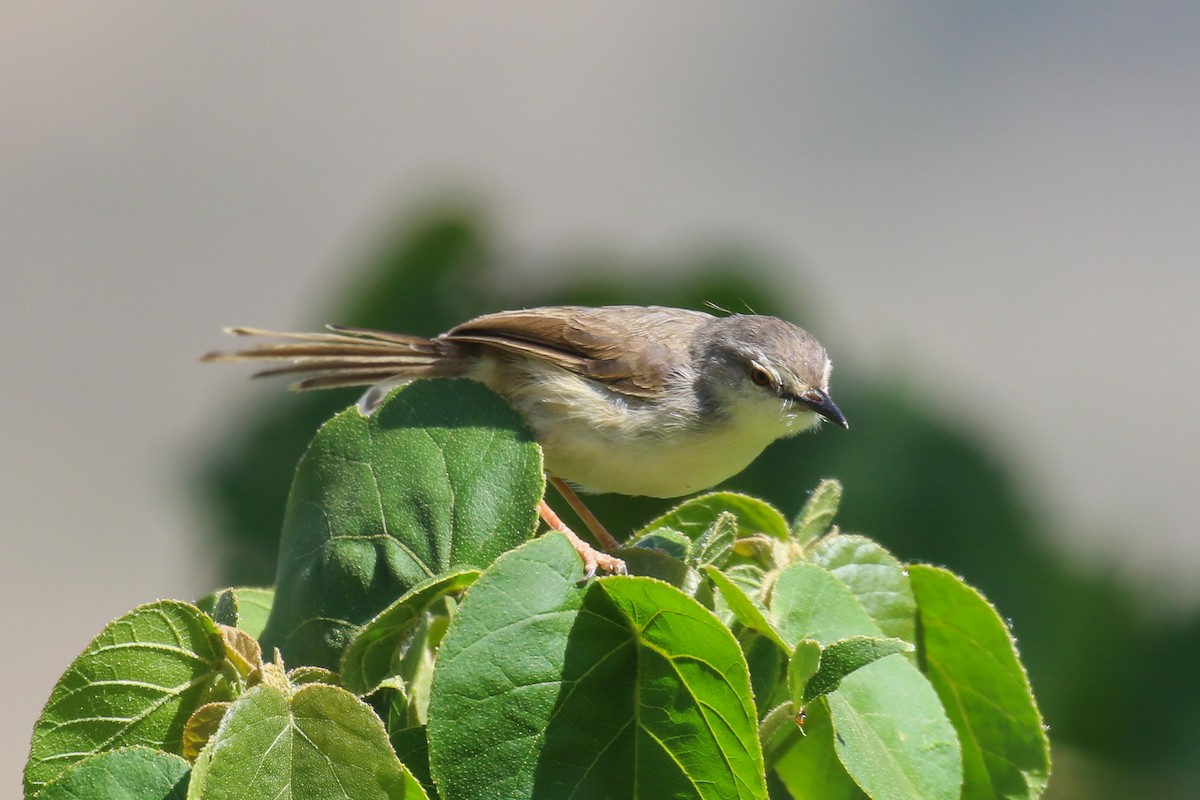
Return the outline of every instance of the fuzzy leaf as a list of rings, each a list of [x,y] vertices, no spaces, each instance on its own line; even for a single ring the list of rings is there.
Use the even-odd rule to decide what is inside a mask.
[[[801,708],[805,702],[805,688],[817,673],[821,665],[822,648],[819,642],[811,639],[801,639],[797,644],[788,661],[787,673],[788,691],[794,705]]]
[[[1011,800],[1037,797],[1045,790],[1050,768],[1049,742],[1026,675],[1018,658],[1015,644],[1006,625],[986,599],[946,570],[918,564],[909,568],[920,612],[921,661],[962,741],[964,760],[963,799],[1000,797]]]
[[[780,574],[772,590],[769,606],[770,619],[787,642],[796,642],[802,639],[814,639],[824,645],[852,636],[882,636],[881,631],[848,588],[826,570],[808,563],[795,563]]]
[[[477,570],[464,570],[450,573],[422,584],[410,591],[366,624],[351,642],[343,658],[340,672],[343,685],[349,690],[360,695],[366,695],[378,688],[394,671],[393,667],[407,638],[412,635],[426,610],[445,595],[459,593],[474,583],[481,573]]]
[[[225,714],[232,702],[224,701],[203,705],[189,717],[184,729],[182,753],[183,757],[190,762],[194,762],[210,739],[216,732]]]
[[[259,638],[266,624],[274,598],[274,589],[246,587],[224,589],[197,600],[196,605],[219,623],[238,627],[255,638]]]
[[[659,550],[682,562],[686,562],[692,556],[693,540],[681,532],[665,527],[661,527],[637,537],[625,545],[623,549],[631,549],[635,548]]]
[[[78,657],[58,681],[34,729],[30,756],[25,769],[25,790],[30,794],[88,755],[133,745],[143,745],[180,755],[184,726],[193,711],[207,701],[229,699],[229,687],[221,680],[226,661],[221,634],[212,619],[192,605],[176,601],[159,601],[136,609],[109,624]]]
[[[485,567],[497,556],[534,535],[537,508],[544,486],[540,450],[519,415],[503,400],[473,380],[421,380],[395,392],[368,418],[352,406],[321,428],[299,464],[288,503],[281,547],[275,603],[263,638],[264,649],[280,648],[289,663],[336,668],[346,645],[362,625],[416,585],[450,570]]]
[[[868,798],[846,771],[837,754],[833,729],[827,706],[824,701],[818,701],[807,708],[802,736],[799,731],[790,737],[776,759],[774,770],[794,798],[829,800],[864,800]]]
[[[427,800],[427,795],[392,750],[382,723],[370,708],[343,689],[316,683],[300,687],[289,697],[282,689],[262,684],[235,701],[194,766],[187,800],[246,800],[287,797],[333,800]]]
[[[609,577],[580,586],[583,565],[564,538],[553,533],[504,555],[470,588],[443,642],[434,678],[428,730],[431,771],[444,797],[500,798],[766,797],[747,667],[735,640],[711,613],[671,586],[643,577]]]
[[[145,747],[135,746],[92,755],[76,763],[38,793],[37,800],[185,800],[190,766],[182,757]]]
[[[846,770],[873,800],[958,800],[962,783],[962,761],[957,736],[928,680],[906,659],[888,656],[848,675],[836,690],[826,695],[834,729],[835,749]]]
[[[839,481],[831,479],[823,479],[811,493],[805,504],[791,525],[790,535],[801,544],[806,544],[817,539],[830,528],[840,505],[843,491]]]
[[[848,674],[836,689],[826,696],[835,734],[835,751],[853,780],[874,800],[934,800],[957,797],[962,778],[962,763],[955,732],[928,680],[905,658],[885,657]],[[771,619],[790,642],[813,638],[826,647],[837,641],[854,637],[885,638],[852,591],[830,573],[811,563],[796,563],[781,573],[772,592],[770,607]]]
[[[915,626],[916,604],[906,571],[903,566],[892,554],[875,542],[863,536],[838,534],[825,537],[814,545],[807,555],[807,560],[827,570],[848,587],[885,635],[915,643]]]
[[[691,564],[698,569],[708,565],[723,567],[730,559],[738,531],[738,519],[733,513],[725,511],[720,513],[714,523],[697,541],[697,549]]]
[[[729,578],[725,573],[709,565],[704,572],[717,588],[734,617],[742,626],[762,634],[777,644],[784,653],[791,653],[793,647],[768,619],[766,610],[745,592],[742,587]]]
[[[723,512],[731,513],[737,520],[739,538],[762,533],[779,540],[787,539],[788,527],[785,519],[773,506],[756,498],[731,492],[713,492],[688,499],[644,527],[640,534],[651,533],[660,528],[670,528],[683,534],[694,541],[698,540],[716,523]]]
[[[808,704],[818,697],[835,690],[846,676],[888,655],[914,650],[911,644],[895,638],[852,637],[834,642],[821,649],[818,669],[806,682],[800,695],[793,695],[801,705]]]

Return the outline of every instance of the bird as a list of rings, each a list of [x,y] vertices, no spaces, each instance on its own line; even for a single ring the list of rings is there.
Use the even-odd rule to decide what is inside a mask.
[[[808,331],[777,317],[754,314],[715,314],[671,307],[621,305],[592,307],[562,305],[482,314],[434,338],[332,324],[324,332],[290,333],[243,327],[225,328],[230,335],[281,339],[232,352],[211,352],[200,358],[208,362],[273,361],[287,363],[258,371],[254,377],[298,375],[293,391],[368,385],[357,406],[362,414],[372,414],[392,389],[421,378],[450,377],[476,380],[507,400],[524,417],[544,453],[544,464],[549,480],[585,521],[606,551],[619,546],[573,491],[674,498],[709,488],[742,471],[772,442],[811,429],[824,419],[848,430],[849,424],[829,393],[831,362],[824,347]],[[585,561],[589,578],[597,571],[624,573],[624,562],[608,553],[597,551],[572,532],[543,500],[539,512],[548,526],[567,535]]]

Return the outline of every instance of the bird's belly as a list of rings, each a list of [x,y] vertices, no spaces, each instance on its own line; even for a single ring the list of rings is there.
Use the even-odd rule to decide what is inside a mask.
[[[678,431],[666,436],[608,435],[609,431],[592,427],[567,432],[558,427],[553,435],[538,435],[544,450],[547,471],[589,491],[667,498],[690,494],[713,486],[743,470],[775,439],[775,435],[755,436],[753,431],[709,430],[704,432]]]

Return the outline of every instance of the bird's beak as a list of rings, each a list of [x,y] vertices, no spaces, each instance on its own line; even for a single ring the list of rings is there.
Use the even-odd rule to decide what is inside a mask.
[[[820,389],[811,389],[798,396],[799,402],[826,419],[848,430],[849,426],[845,416],[833,401],[827,392]]]

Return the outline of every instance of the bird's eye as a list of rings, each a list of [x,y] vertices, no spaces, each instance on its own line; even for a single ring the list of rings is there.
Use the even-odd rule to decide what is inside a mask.
[[[767,371],[762,368],[757,366],[753,366],[750,375],[752,382],[756,385],[762,387],[770,387],[773,383],[771,375]]]

